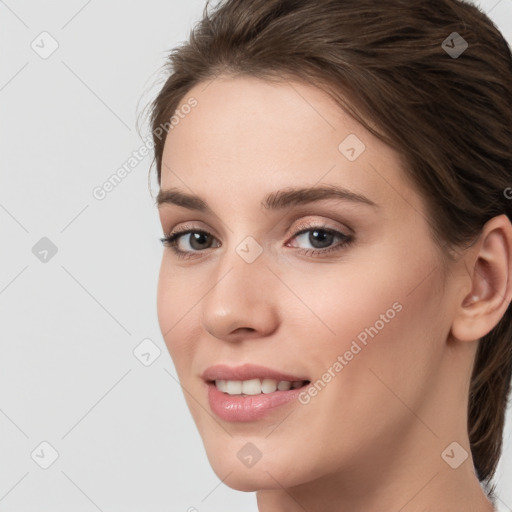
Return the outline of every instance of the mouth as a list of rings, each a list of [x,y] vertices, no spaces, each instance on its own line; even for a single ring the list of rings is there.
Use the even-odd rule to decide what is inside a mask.
[[[304,375],[294,375],[262,366],[251,364],[246,364],[235,367],[223,364],[219,364],[206,369],[201,376],[205,384],[207,398],[212,412],[225,421],[234,422],[252,422],[260,420],[270,414],[284,414],[283,408],[288,404],[297,406],[298,402],[297,398],[312,381]]]
[[[226,380],[222,379],[212,380],[208,380],[207,383],[215,386],[217,390],[226,394],[230,395],[251,396],[291,390],[292,389],[299,389],[310,384],[310,380],[280,380],[265,378],[255,378],[247,380]]]

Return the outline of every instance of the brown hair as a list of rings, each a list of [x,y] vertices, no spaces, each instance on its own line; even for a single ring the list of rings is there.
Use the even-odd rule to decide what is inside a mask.
[[[429,218],[434,239],[445,249],[467,246],[478,236],[484,224],[493,217],[502,214],[512,218],[512,204],[505,191],[512,183],[512,58],[509,46],[491,20],[476,5],[459,0],[226,0],[219,3],[211,15],[206,4],[202,19],[191,32],[189,40],[171,52],[167,64],[170,75],[151,106],[151,122],[158,178],[160,184],[163,147],[162,126],[169,128],[169,121],[189,90],[199,83],[223,75],[248,75],[270,80],[283,81],[289,78],[315,85],[331,95],[340,106],[376,136],[396,150],[403,160],[407,176],[427,201]],[[491,496],[495,490],[488,488],[501,454],[504,422],[512,372],[512,311],[510,306],[498,325],[480,340],[470,385],[468,411],[468,430],[476,474]],[[449,47],[455,47],[453,32],[459,33],[469,46],[459,55],[449,54]]]

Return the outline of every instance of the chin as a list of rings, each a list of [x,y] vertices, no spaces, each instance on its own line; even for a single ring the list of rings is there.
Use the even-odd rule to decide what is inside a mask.
[[[299,474],[293,461],[285,460],[275,451],[271,454],[265,455],[251,466],[246,466],[240,459],[244,459],[242,454],[239,459],[240,444],[244,446],[246,442],[237,443],[236,449],[227,444],[212,446],[207,449],[207,457],[214,472],[221,481],[232,489],[245,492],[253,492],[264,489],[276,489],[287,488],[302,484],[314,478],[311,474]]]
[[[234,471],[222,482],[234,490],[245,492],[255,492],[264,489],[277,488],[276,481],[269,482],[269,475],[243,474],[243,471]],[[222,477],[216,473],[219,478]],[[272,483],[274,484],[272,488]]]
[[[265,470],[265,466],[249,468],[245,468],[233,467],[229,468],[227,464],[221,463],[217,465],[211,465],[214,472],[223,483],[233,489],[244,492],[254,492],[265,489],[279,489],[283,487],[287,488],[295,484],[288,482],[283,472],[279,473]]]

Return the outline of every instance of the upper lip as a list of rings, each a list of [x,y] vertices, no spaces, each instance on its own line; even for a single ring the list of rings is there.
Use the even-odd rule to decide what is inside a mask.
[[[224,380],[232,380],[241,381],[255,379],[272,379],[278,381],[305,381],[309,379],[299,375],[294,375],[288,374],[263,366],[251,364],[246,364],[234,367],[224,364],[218,364],[207,368],[201,376],[205,381]]]

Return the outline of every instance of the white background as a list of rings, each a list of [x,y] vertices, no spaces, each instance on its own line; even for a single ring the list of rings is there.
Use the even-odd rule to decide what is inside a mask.
[[[187,408],[159,329],[156,314],[156,286],[162,248],[158,239],[162,235],[148,183],[150,156],[146,156],[104,200],[95,199],[91,191],[102,184],[140,148],[149,130],[145,125],[138,136],[136,120],[162,83],[159,71],[169,50],[185,39],[202,12],[204,0],[149,0],[134,2],[115,0],[61,0],[50,2],[0,0],[0,42],[2,61],[0,68],[0,149],[3,161],[0,170],[0,355],[0,512],[186,511],[195,506],[198,512],[257,511],[254,494],[235,491],[223,485],[210,468],[201,440]],[[503,511],[512,509],[512,476],[511,420],[509,411],[505,436],[505,450],[498,473]],[[488,0],[480,4],[512,42],[512,0]],[[162,354],[147,368],[134,356],[133,349],[148,337]],[[30,46],[46,30],[58,44],[57,50],[44,60]],[[31,250],[45,236],[57,247],[57,253],[43,264]],[[50,449],[39,446],[44,440],[54,447],[59,458],[46,470],[34,462],[48,460]],[[153,168],[152,191],[156,191]]]

